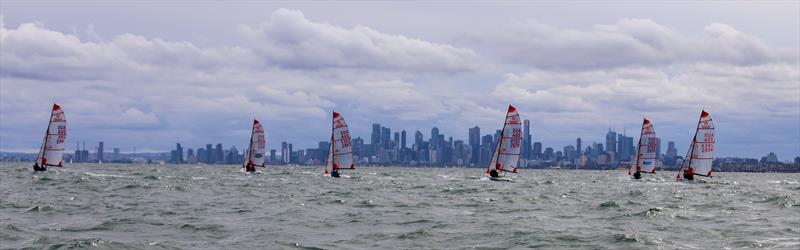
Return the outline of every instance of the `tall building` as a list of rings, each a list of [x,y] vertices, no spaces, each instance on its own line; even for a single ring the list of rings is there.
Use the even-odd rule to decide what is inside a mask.
[[[370,144],[375,145],[380,145],[381,125],[377,123],[373,123],[372,125],[372,129],[371,138]]]
[[[275,164],[276,162],[276,151],[277,150],[274,149],[270,150],[270,158],[269,162]]]
[[[582,149],[582,142],[580,137],[579,136],[576,140],[576,145],[577,157],[580,157],[582,154],[581,147]]]
[[[207,153],[206,149],[202,148],[198,148],[197,151],[197,157],[196,157],[198,162],[207,162],[208,157],[206,151]]]
[[[183,149],[180,143],[176,143],[176,163],[180,163],[184,162],[183,155]]]
[[[617,144],[617,133],[613,131],[609,128],[609,130],[607,134],[606,135],[606,142],[605,147],[607,152],[611,153],[616,152]]]
[[[112,161],[117,161],[121,160],[120,157],[120,149],[118,148],[113,148],[113,156]]]
[[[418,147],[420,147],[424,139],[423,140],[423,135],[418,129],[415,133],[415,145]]]
[[[535,142],[533,145],[533,150],[532,155],[533,153],[533,158],[539,160],[537,159],[542,159],[542,153],[543,155],[542,147],[542,143],[540,142]]]
[[[391,129],[386,127],[382,127],[381,130],[381,136],[380,141],[381,145],[383,145],[382,149],[391,149],[391,143],[390,139],[391,135]]]
[[[284,141],[281,144],[281,163],[285,164],[289,163],[290,152],[289,150],[288,143]]]
[[[211,164],[209,163],[213,163],[215,159],[214,160],[215,155],[214,151],[212,147],[212,144],[207,144],[205,150],[205,162]]]
[[[100,140],[97,150],[97,158],[98,162],[102,162],[104,159],[104,143],[101,141]]]
[[[214,163],[225,163],[225,156],[221,142],[216,145],[215,155],[216,154]]]
[[[655,138],[656,142],[656,157],[659,158],[661,157],[661,139],[658,137]],[[635,147],[638,147],[638,145],[635,145]]]
[[[530,121],[526,118],[523,123],[524,124],[523,133],[523,144],[521,147],[521,158],[524,159],[530,159],[531,157],[531,144],[532,144],[531,140],[532,138],[530,132]]]
[[[469,129],[469,140],[468,140],[470,148],[470,156],[469,163],[474,164],[478,164],[480,159],[480,128],[477,126],[474,127]]]
[[[401,132],[401,140],[400,145],[401,149],[405,149],[406,147],[406,132],[407,131],[403,130]]]
[[[438,148],[439,144],[438,140],[439,138],[439,130],[436,126],[431,129],[431,133],[429,142],[432,148],[434,149]]]
[[[668,144],[668,148],[666,154],[666,158],[673,158],[677,157],[677,148],[676,150],[674,141],[669,141]]]
[[[400,133],[398,132],[394,132],[394,138],[392,148],[395,149],[399,149],[400,145]]]

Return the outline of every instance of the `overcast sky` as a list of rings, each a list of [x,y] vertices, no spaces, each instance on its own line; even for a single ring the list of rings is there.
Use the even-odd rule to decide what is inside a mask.
[[[380,123],[394,130],[422,131],[427,139],[433,126],[455,139],[466,139],[468,127],[479,125],[484,135],[500,128],[507,104],[516,105],[523,119],[530,119],[534,140],[559,150],[581,137],[585,145],[603,141],[609,127],[638,138],[642,117],[650,118],[662,142],[675,141],[680,153],[686,152],[702,108],[710,112],[717,126],[717,156],[760,157],[774,151],[781,160],[793,159],[800,149],[800,2],[662,2],[658,3],[616,2],[375,2],[146,2],[31,2],[1,1],[0,6],[0,150],[34,152],[39,148],[52,102],[62,105],[68,120],[68,152],[78,140],[93,146],[102,139],[108,148],[119,147],[123,152],[172,150],[176,141],[194,149],[213,142],[242,149],[247,142],[253,116],[265,125],[268,148],[278,148],[281,141],[293,142],[296,148],[312,147],[329,137],[331,109],[342,112],[354,135],[368,140],[372,122]]]

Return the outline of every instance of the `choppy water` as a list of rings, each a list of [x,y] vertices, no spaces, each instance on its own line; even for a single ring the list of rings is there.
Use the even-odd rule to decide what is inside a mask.
[[[48,248],[97,247],[115,249],[199,249],[384,248],[628,248],[651,249],[695,248],[700,249],[738,248],[800,248],[800,174],[718,173],[706,183],[675,183],[674,173],[663,172],[652,179],[637,181],[628,179],[623,171],[525,170],[514,176],[516,182],[496,182],[480,177],[483,169],[364,168],[343,172],[353,178],[323,178],[320,167],[269,167],[260,175],[241,174],[237,166],[73,165],[55,171],[33,174],[28,164],[8,165],[0,165],[0,248]]]

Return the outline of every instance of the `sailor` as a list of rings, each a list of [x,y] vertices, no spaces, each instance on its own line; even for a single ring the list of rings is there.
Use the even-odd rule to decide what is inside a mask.
[[[331,177],[339,178],[340,176],[339,170],[337,169],[333,169],[331,173]]]
[[[33,167],[34,171],[46,171],[46,168],[44,167],[40,167],[38,164],[38,162],[36,162]]]
[[[684,178],[687,180],[693,180],[694,172],[693,168],[689,168],[688,170],[684,171]]]
[[[497,170],[493,169],[489,172],[489,173],[492,178],[499,178],[499,174],[498,174]]]
[[[640,179],[641,177],[641,173],[637,170],[633,175],[634,179]]]
[[[249,162],[246,166],[246,171],[249,172],[255,172],[255,168],[254,164],[250,163]]]

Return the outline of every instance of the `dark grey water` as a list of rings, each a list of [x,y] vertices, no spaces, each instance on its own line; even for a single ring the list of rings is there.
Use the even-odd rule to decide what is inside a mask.
[[[260,175],[241,174],[237,166],[73,165],[54,171],[34,174],[28,165],[7,165],[0,165],[0,247],[5,248],[48,248],[95,247],[115,249],[199,249],[266,248],[273,249],[310,248],[556,248],[641,249],[799,248],[800,241],[800,174],[718,173],[706,183],[675,183],[673,172],[661,172],[653,179],[634,181],[627,178],[624,171],[525,170],[514,176],[516,182],[496,182],[481,178],[482,169],[363,168],[343,173],[353,178],[336,179],[323,177],[319,167],[269,167]]]

